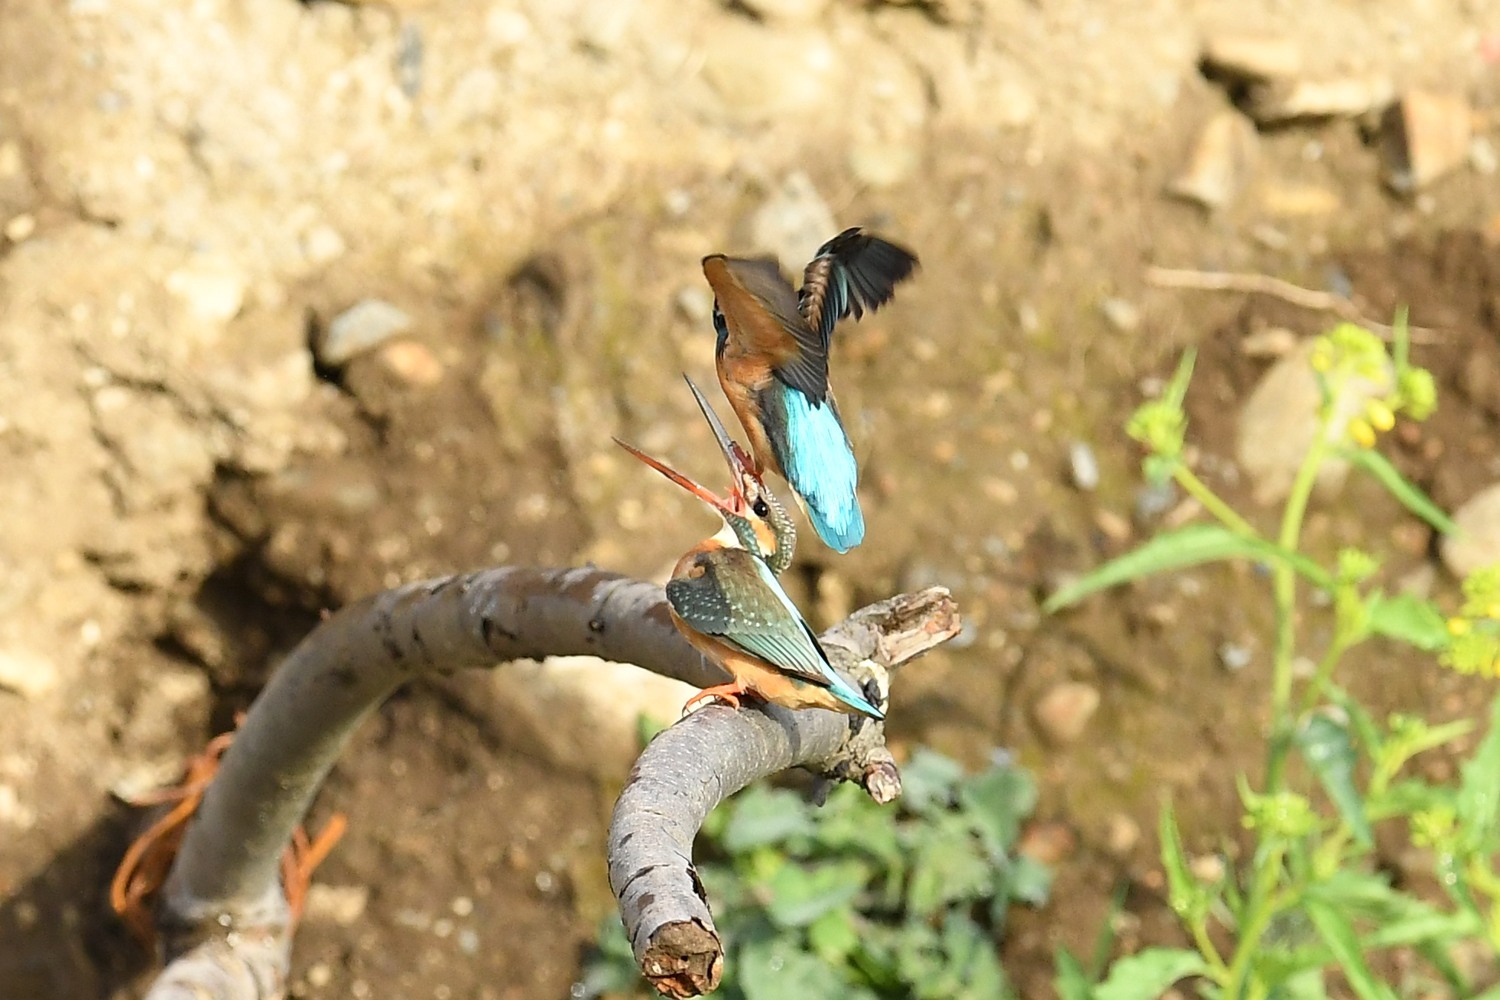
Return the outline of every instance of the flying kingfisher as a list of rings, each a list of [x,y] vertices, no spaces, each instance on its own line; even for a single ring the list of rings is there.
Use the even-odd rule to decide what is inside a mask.
[[[813,631],[777,581],[764,547],[777,534],[767,514],[761,515],[754,490],[762,485],[740,449],[716,426],[716,435],[735,482],[724,499],[663,463],[616,439],[626,450],[712,507],[724,523],[719,533],[695,546],[679,559],[665,588],[672,622],[692,646],[734,678],[732,682],[705,688],[686,702],[685,710],[705,699],[718,698],[737,708],[744,694],[792,709],[819,708],[883,720],[884,712],[835,671]],[[707,414],[712,412],[694,389]]]
[[[857,495],[857,464],[827,379],[830,340],[837,322],[851,313],[858,319],[891,299],[895,285],[908,277],[919,263],[915,254],[854,226],[825,243],[804,270],[802,290],[796,292],[775,261],[768,258],[731,258],[719,253],[703,258],[703,271],[715,295],[716,365],[720,383],[748,436],[757,474],[773,470],[789,481],[821,540],[840,553],[863,541],[865,526]]]

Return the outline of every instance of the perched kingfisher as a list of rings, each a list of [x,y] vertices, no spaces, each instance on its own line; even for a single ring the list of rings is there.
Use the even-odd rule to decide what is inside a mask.
[[[665,588],[672,622],[692,646],[734,678],[732,682],[703,689],[686,703],[685,710],[705,699],[718,698],[737,708],[744,694],[792,709],[819,708],[883,720],[884,712],[835,671],[814,633],[776,579],[762,545],[775,534],[766,517],[759,516],[743,489],[759,482],[742,453],[717,427],[715,432],[735,480],[728,498],[721,498],[689,478],[616,438],[623,448],[712,507],[725,523],[719,533],[695,546],[679,559]]]
[[[719,253],[703,258],[703,271],[715,295],[716,367],[721,386],[748,435],[757,475],[774,470],[791,484],[821,540],[840,553],[861,543],[865,526],[857,494],[857,464],[828,382],[829,345],[835,325],[852,312],[856,320],[891,299],[895,285],[909,277],[919,261],[910,251],[854,227],[826,242],[805,269],[801,291],[795,291],[774,260],[767,258],[731,258]]]

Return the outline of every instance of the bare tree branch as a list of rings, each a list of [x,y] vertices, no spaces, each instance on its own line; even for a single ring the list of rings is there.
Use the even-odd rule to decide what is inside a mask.
[[[878,802],[891,802],[900,792],[900,778],[883,738],[883,725],[821,710],[791,712],[772,706],[746,712],[710,705],[659,734],[638,759],[617,802],[608,837],[609,876],[637,962],[657,990],[671,997],[697,997],[718,987],[724,957],[703,887],[692,864],[692,843],[703,820],[722,799],[760,778],[800,764],[826,776],[859,782]],[[822,637],[834,665],[850,673],[873,672],[880,681],[887,671],[957,634],[958,613],[946,589],[932,588],[916,594],[902,595],[863,610]]]
[[[159,901],[158,925],[170,963],[147,993],[148,1000],[277,1000],[284,995],[291,941],[289,913],[279,878],[279,859],[321,783],[357,724],[400,685],[416,677],[552,655],[586,654],[634,664],[702,687],[724,681],[724,674],[702,660],[671,626],[660,587],[591,568],[540,570],[507,567],[404,586],[351,605],[328,618],[293,651],[251,707],[185,836]],[[787,723],[801,753],[803,720]]]

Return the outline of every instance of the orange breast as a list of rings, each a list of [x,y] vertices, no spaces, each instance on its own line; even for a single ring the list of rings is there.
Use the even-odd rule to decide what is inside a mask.
[[[721,362],[717,367],[721,387],[745,430],[756,466],[756,475],[762,475],[768,470],[785,476],[773,452],[764,424],[761,419],[755,393],[759,388],[738,380],[726,373],[726,365]]]

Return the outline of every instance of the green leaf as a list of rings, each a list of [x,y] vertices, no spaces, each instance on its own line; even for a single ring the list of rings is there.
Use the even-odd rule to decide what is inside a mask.
[[[1047,867],[1036,861],[1023,855],[1018,855],[1012,859],[1003,877],[1005,895],[1033,906],[1041,906],[1047,902],[1052,882],[1052,873]]]
[[[1206,563],[1240,558],[1263,562],[1288,564],[1319,587],[1330,590],[1332,582],[1327,572],[1305,556],[1287,551],[1263,539],[1240,535],[1219,524],[1195,524],[1159,534],[1135,549],[1109,561],[1051,595],[1043,604],[1043,611],[1052,613],[1098,591],[1150,575]]]
[[[1356,754],[1348,729],[1326,715],[1313,715],[1296,733],[1296,741],[1304,757],[1338,810],[1345,824],[1358,844],[1367,848],[1373,844],[1373,835],[1359,790],[1355,785]]]
[[[853,989],[834,968],[817,957],[795,947],[792,938],[784,935],[751,942],[739,950],[736,978],[747,1000],[783,1000],[793,997],[803,1000],[846,1000],[851,997],[871,997],[867,991]]]
[[[960,818],[945,816],[931,822],[918,843],[905,898],[907,912],[914,917],[927,917],[949,903],[976,900],[988,895],[994,883],[994,868]]]
[[[1010,995],[1008,982],[997,955],[994,942],[978,924],[960,913],[950,913],[943,925],[942,946],[946,956],[944,986],[948,987],[943,995],[963,1000],[1006,1000]]]
[[[1195,951],[1171,948],[1147,948],[1136,954],[1121,959],[1113,964],[1106,979],[1091,991],[1092,1000],[1157,1000],[1164,991],[1184,977],[1207,974],[1208,967],[1203,958]]]
[[[1058,945],[1055,952],[1054,965],[1055,969],[1054,988],[1060,1000],[1092,1000],[1092,985],[1081,964],[1064,946]]]
[[[819,957],[833,965],[843,965],[860,943],[860,937],[855,926],[853,911],[846,907],[839,907],[828,911],[807,926],[807,934],[810,947]]]
[[[962,765],[948,757],[924,747],[918,747],[902,769],[902,807],[908,811],[924,816],[947,810],[952,807],[956,788],[965,775]]]
[[[1329,1000],[1324,980],[1324,971],[1320,966],[1303,970],[1292,974],[1282,981],[1278,991],[1273,994],[1278,1000]]]
[[[832,910],[846,907],[865,889],[870,873],[866,864],[855,858],[808,867],[792,863],[784,865],[773,876],[768,886],[771,896],[767,909],[768,915],[780,928],[803,928]]]
[[[1030,775],[1019,768],[995,767],[964,781],[959,787],[958,799],[994,857],[1001,858],[1017,838],[1022,821],[1034,810],[1037,799],[1037,787]]]
[[[1389,987],[1377,980],[1365,962],[1362,948],[1353,925],[1340,910],[1321,898],[1311,895],[1304,899],[1304,909],[1320,937],[1329,948],[1355,993],[1362,1000],[1396,1000],[1395,994]]]
[[[1430,601],[1408,594],[1385,595],[1377,593],[1371,595],[1367,609],[1369,629],[1375,634],[1401,641],[1424,651],[1433,652],[1447,648],[1450,640],[1446,620]]]
[[[752,786],[733,800],[731,813],[722,835],[722,847],[732,853],[743,853],[760,846],[781,843],[791,838],[811,835],[815,828],[807,806],[798,794],[782,789],[772,789],[761,786]]]
[[[1366,448],[1342,449],[1342,456],[1374,478],[1411,512],[1444,534],[1454,534],[1458,528],[1445,512],[1417,486],[1409,481],[1380,453]]]
[[[1179,917],[1184,916],[1190,911],[1192,901],[1201,896],[1200,888],[1189,867],[1171,804],[1167,802],[1163,806],[1159,821],[1159,838],[1163,862],[1168,881],[1169,895],[1169,904]]]
[[[1455,802],[1460,826],[1469,845],[1476,850],[1490,850],[1492,844],[1500,811],[1500,694],[1492,702],[1488,731],[1470,759],[1463,764],[1460,788]]]

